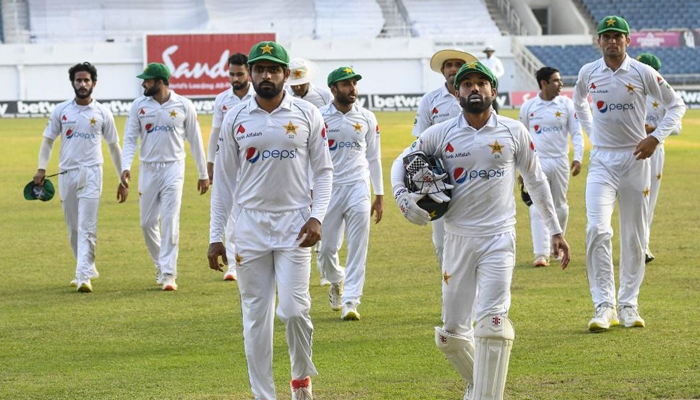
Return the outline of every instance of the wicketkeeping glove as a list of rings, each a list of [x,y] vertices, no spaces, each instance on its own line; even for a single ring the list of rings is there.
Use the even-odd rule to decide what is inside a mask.
[[[424,194],[414,194],[410,193],[403,187],[397,190],[394,195],[397,204],[404,217],[410,222],[422,226],[431,221],[430,214],[425,210],[419,207],[416,202],[425,196]]]

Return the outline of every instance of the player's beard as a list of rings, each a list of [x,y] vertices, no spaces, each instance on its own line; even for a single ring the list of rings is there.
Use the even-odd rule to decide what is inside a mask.
[[[161,83],[159,82],[157,83],[156,83],[149,89],[145,89],[144,92],[144,96],[151,97],[152,97],[159,92]]]
[[[353,92],[354,98],[350,98],[350,93],[346,94],[345,94],[338,92],[335,98],[335,100],[339,103],[343,105],[353,105],[357,98],[357,95]]]
[[[269,81],[264,81],[257,84],[253,83],[254,89],[257,94],[261,97],[265,99],[270,99],[274,98],[282,92],[283,88],[283,83],[278,86],[273,83]]]
[[[80,89],[74,89],[75,94],[77,98],[82,100],[90,98],[91,95],[93,91],[92,88],[88,89],[83,88],[78,88]],[[85,91],[82,92],[80,91],[84,89]]]
[[[468,113],[473,114],[478,114],[483,112],[489,109],[492,105],[493,99],[489,97],[484,97],[478,94],[470,94],[467,98],[460,96],[460,104],[463,109]],[[478,96],[480,98],[480,102],[470,102],[468,98],[473,98]]]
[[[231,84],[234,91],[238,91],[243,89],[246,87],[247,83],[248,82],[236,82]]]

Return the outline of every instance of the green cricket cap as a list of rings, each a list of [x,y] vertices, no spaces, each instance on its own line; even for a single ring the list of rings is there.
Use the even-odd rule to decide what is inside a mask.
[[[661,67],[661,63],[660,59],[656,56],[650,53],[642,53],[638,55],[636,59],[641,62],[652,67],[653,68],[657,71],[659,71]]]
[[[149,63],[141,74],[136,76],[137,78],[146,80],[147,79],[155,79],[160,78],[166,80],[170,80],[171,74],[169,68],[163,64],[159,63]]]
[[[490,82],[493,88],[498,88],[498,80],[490,69],[479,61],[475,61],[463,64],[458,71],[455,77],[454,84],[454,89],[457,90],[459,89],[459,84],[468,74],[473,73],[478,73],[486,77]]]
[[[626,20],[618,16],[612,15],[606,17],[601,20],[598,26],[597,31],[598,35],[608,31],[615,31],[623,33],[629,36],[630,30],[629,26]]]
[[[253,46],[250,51],[248,59],[248,65],[252,65],[256,62],[263,60],[268,60],[282,65],[288,67],[290,60],[288,53],[283,46],[273,41],[263,41]]]
[[[24,198],[27,200],[35,200],[48,201],[52,199],[55,193],[55,189],[52,183],[49,179],[45,179],[43,186],[36,185],[33,180],[26,185],[24,189]]]
[[[336,82],[353,78],[356,78],[358,81],[362,79],[361,75],[356,73],[352,68],[348,67],[339,67],[331,72],[328,76],[327,83],[329,87]]]

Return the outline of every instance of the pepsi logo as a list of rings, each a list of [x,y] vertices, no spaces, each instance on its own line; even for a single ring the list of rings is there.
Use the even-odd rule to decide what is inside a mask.
[[[238,127],[236,132],[239,133],[244,133],[245,131],[245,129],[243,125],[239,125],[239,127]]]
[[[147,133],[152,133],[154,130],[154,125],[149,123],[150,124],[146,124],[145,128]]]
[[[597,109],[602,113],[606,113],[608,111],[608,107],[606,103],[603,101],[598,101],[596,104]]]
[[[247,149],[246,154],[246,160],[252,164],[256,163],[259,159],[260,157],[260,153],[256,148],[252,147]]]
[[[66,132],[66,139],[71,139],[73,136],[73,131],[72,129],[68,129]],[[64,117],[65,119],[65,116]]]
[[[542,128],[541,126],[536,124],[535,126],[534,124],[534,127],[535,133],[540,134],[542,133]]]
[[[333,151],[337,149],[338,147],[338,143],[336,140],[330,139],[328,142],[329,146],[329,150]]]
[[[454,148],[449,141],[445,148],[445,152],[447,153],[451,153],[454,152]]]
[[[467,171],[463,168],[459,167],[461,168],[456,168],[453,173],[454,181],[461,184],[461,183],[465,182],[465,181],[467,177]]]

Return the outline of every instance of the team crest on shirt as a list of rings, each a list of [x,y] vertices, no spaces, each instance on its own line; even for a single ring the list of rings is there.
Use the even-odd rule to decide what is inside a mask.
[[[491,154],[496,156],[493,157],[496,158],[500,158],[500,154],[501,156],[503,154],[503,150],[505,146],[499,144],[497,140],[495,140],[494,144],[490,144],[488,145],[491,149]]]
[[[362,125],[356,122],[353,126],[354,129],[356,133],[361,133],[362,127]]]
[[[297,133],[296,130],[299,127],[294,125],[293,125],[292,121],[288,121],[290,122],[286,125],[283,125],[286,131],[286,133],[290,139],[294,139],[295,138]]]
[[[89,121],[91,126],[95,127],[94,126],[96,125],[97,121],[95,117],[91,117]]]
[[[170,117],[174,119],[175,118],[177,117],[177,112],[175,110],[171,110],[169,113]]]

